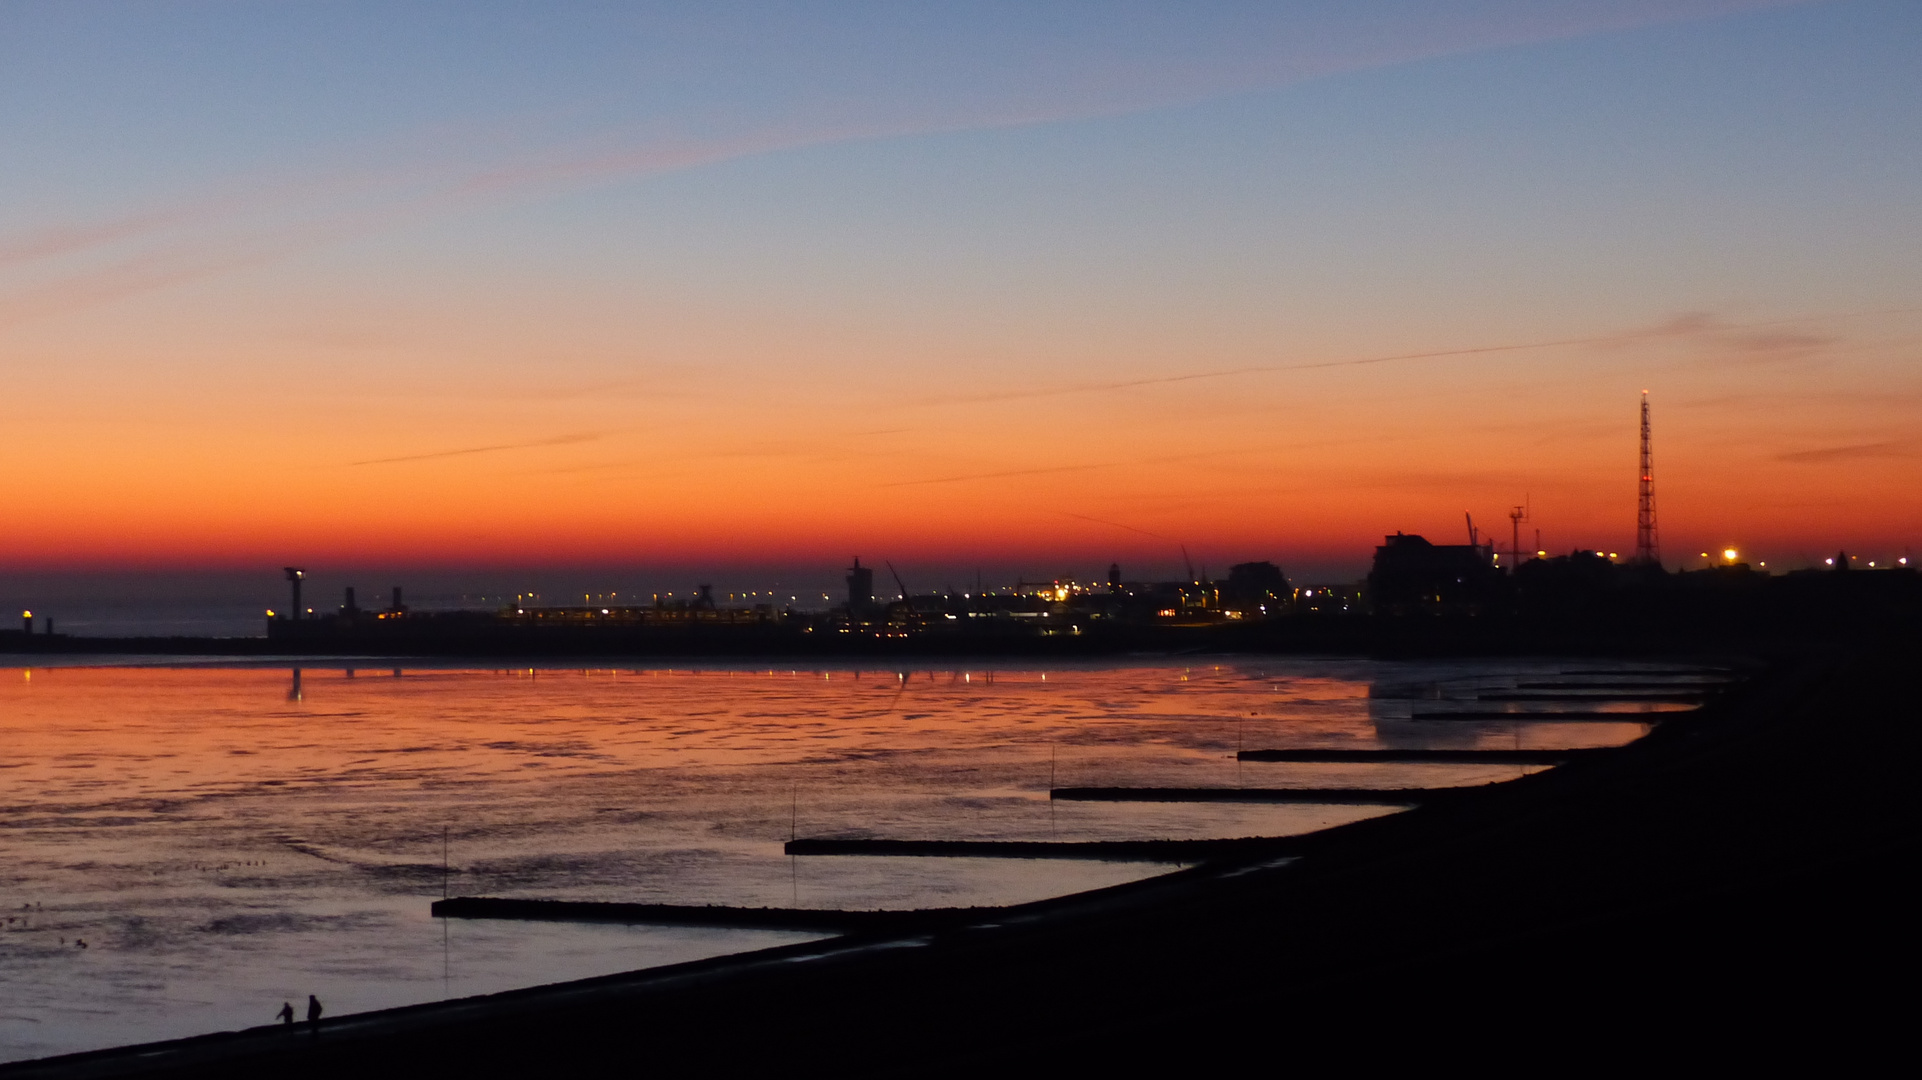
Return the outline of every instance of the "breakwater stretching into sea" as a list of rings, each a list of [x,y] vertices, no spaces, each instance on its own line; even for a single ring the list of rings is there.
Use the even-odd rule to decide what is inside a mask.
[[[697,669],[278,666],[17,667],[0,671],[0,761],[14,795],[0,811],[6,842],[0,956],[0,1056],[8,1060],[267,1022],[280,1002],[317,992],[335,1015],[677,962],[818,937],[817,928],[434,919],[428,907],[445,894],[538,900],[841,911],[947,909],[1020,903],[1164,873],[1205,849],[1154,843],[1287,836],[1394,811],[1400,800],[1094,802],[1049,798],[1056,789],[1443,789],[1502,781],[1545,767],[1544,753],[1628,742],[1677,706],[1582,690],[1567,721],[1538,699],[1494,707],[1488,698],[1570,678],[1620,685],[1625,696],[1651,681],[1714,685],[1666,666],[1570,661],[1412,662],[1276,658],[992,668],[713,667]],[[1324,751],[1328,760],[1264,761],[1277,748]]]

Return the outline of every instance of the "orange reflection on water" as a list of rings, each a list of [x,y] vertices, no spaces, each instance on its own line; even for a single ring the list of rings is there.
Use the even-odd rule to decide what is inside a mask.
[[[77,667],[0,670],[0,805],[9,913],[0,942],[0,1060],[264,1021],[280,1001],[318,990],[338,1013],[666,963],[797,939],[794,935],[650,928],[431,924],[428,902],[449,893],[763,906],[906,907],[1013,903],[1159,874],[1166,866],[1051,860],[860,858],[790,860],[780,846],[790,836],[1098,840],[1292,834],[1386,812],[1388,807],[1051,802],[1050,786],[1413,786],[1511,779],[1518,770],[1492,766],[1242,765],[1234,751],[1264,746],[1587,745],[1624,741],[1645,730],[1640,723],[1562,724],[1524,734],[1511,725],[1421,724],[1382,715],[1383,689],[1462,676],[1511,680],[1519,666],[1401,665],[1356,660],[1279,659],[1036,670],[312,668],[240,666]]]

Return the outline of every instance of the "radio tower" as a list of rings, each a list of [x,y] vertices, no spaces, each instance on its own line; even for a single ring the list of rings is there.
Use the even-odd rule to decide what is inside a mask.
[[[1643,390],[1640,411],[1640,465],[1638,499],[1637,540],[1635,560],[1637,564],[1659,566],[1660,556],[1652,465],[1650,416],[1647,390]]]

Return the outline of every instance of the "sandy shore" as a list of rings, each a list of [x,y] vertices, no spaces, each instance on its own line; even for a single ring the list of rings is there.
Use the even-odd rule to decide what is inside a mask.
[[[849,938],[564,985],[331,1020],[316,1034],[263,1029],[0,1067],[3,1076],[444,1076],[832,1072],[843,1075],[1230,1067],[1252,1057],[1266,1069],[1454,1061],[1500,1069],[1567,1068],[1615,1056],[1722,1062],[1814,1052],[1831,1068],[1903,1036],[1918,939],[1909,873],[1921,839],[1912,778],[1922,741],[1913,645],[1862,654],[1781,658],[1761,677],[1632,745],[1478,792],[1300,839],[1285,860],[1220,862],[1143,883],[1002,912],[968,925],[902,938]]]

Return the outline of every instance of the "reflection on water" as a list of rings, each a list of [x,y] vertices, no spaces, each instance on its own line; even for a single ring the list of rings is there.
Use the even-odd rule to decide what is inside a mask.
[[[1496,766],[1240,764],[1239,747],[1561,747],[1617,744],[1645,731],[1643,723],[1420,723],[1379,687],[1506,685],[1562,667],[1266,659],[1194,666],[1084,666],[1039,671],[384,669],[189,666],[0,668],[0,1061],[266,1022],[284,1001],[318,993],[332,1015],[629,969],[808,939],[812,935],[754,931],[437,921],[426,915],[431,898],[452,894],[751,905],[873,908],[1002,904],[1093,888],[1165,871],[1162,866],[1037,860],[785,857],[780,844],[792,835],[949,839],[1111,840],[1295,834],[1386,811],[1370,807],[1051,803],[1050,785],[1432,786],[1512,779],[1520,770]]]

